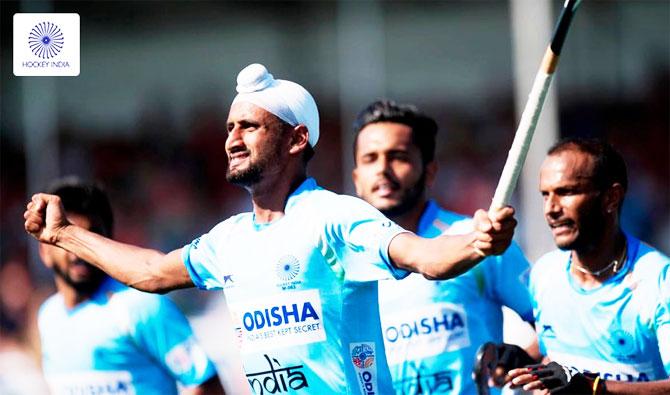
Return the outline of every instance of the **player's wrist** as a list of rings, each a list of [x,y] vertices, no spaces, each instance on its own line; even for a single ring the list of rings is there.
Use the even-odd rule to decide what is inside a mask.
[[[71,233],[72,225],[68,223],[57,228],[51,235],[48,242],[54,245],[59,245],[65,242]]]
[[[598,376],[592,380],[592,395],[603,395],[607,394],[606,381],[600,378],[602,377]]]

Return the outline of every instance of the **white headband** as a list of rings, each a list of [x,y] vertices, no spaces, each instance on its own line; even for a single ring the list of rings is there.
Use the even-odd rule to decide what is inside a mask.
[[[292,126],[302,124],[307,127],[309,134],[308,142],[313,147],[317,144],[319,137],[319,115],[315,101],[308,91],[299,84],[285,80],[275,80],[273,75],[269,73],[265,66],[256,63],[248,66],[241,70],[237,77],[237,95],[233,101],[233,105],[237,102],[247,102],[262,108],[278,117]]]

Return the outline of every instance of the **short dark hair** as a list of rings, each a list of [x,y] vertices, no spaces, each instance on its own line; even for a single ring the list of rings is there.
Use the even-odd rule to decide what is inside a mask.
[[[598,190],[603,191],[610,187],[615,183],[619,183],[623,188],[627,192],[628,185],[627,168],[624,160],[620,153],[613,148],[614,147],[602,139],[594,138],[573,138],[562,139],[548,150],[548,155],[555,155],[565,151],[576,150],[590,155],[594,160],[593,182]]]
[[[354,160],[357,150],[357,141],[361,130],[366,126],[370,124],[382,122],[390,122],[404,124],[412,129],[412,142],[420,149],[422,160],[424,165],[433,161],[435,154],[436,136],[438,128],[436,121],[418,110],[416,106],[407,104],[398,104],[391,100],[382,99],[372,103],[358,114],[354,122],[354,131],[356,135],[354,141]]]
[[[91,231],[102,235],[106,237],[112,237],[113,231],[114,221],[112,208],[109,200],[103,189],[98,184],[91,182],[85,182],[77,177],[70,176],[55,180],[46,190],[47,193],[59,196],[66,212],[82,215],[88,218],[91,222]]]

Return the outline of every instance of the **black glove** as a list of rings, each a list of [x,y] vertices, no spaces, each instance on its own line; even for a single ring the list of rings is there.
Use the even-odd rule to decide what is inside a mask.
[[[576,370],[561,365],[555,362],[551,362],[546,365],[541,364],[525,366],[531,370],[531,374],[535,375],[549,391],[552,394],[575,394],[573,395],[583,394],[590,395],[593,391],[593,380]]]
[[[528,365],[532,365],[537,363],[524,349],[516,345],[502,343],[496,345],[497,357],[497,366],[501,366],[507,371],[512,369],[524,367]]]
[[[476,354],[476,358],[473,373],[473,378],[477,384],[478,392],[481,395],[489,394],[489,379],[493,379],[496,381],[495,385],[500,386],[504,385],[503,377],[495,377],[494,373],[497,367],[502,367],[506,372],[512,369],[526,366],[537,362],[529,356],[527,352],[518,346],[504,343],[498,344],[487,342],[480,347]]]

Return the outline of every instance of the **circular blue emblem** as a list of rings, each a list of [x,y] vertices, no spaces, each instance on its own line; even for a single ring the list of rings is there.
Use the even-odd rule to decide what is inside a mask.
[[[629,355],[635,352],[636,346],[634,338],[631,334],[623,330],[620,329],[615,331],[611,335],[610,342],[615,350],[624,355]]]
[[[49,59],[54,57],[62,50],[64,42],[64,38],[63,34],[58,26],[50,22],[42,22],[33,27],[28,38],[28,44],[32,52],[37,56],[43,59]]]
[[[291,255],[287,255],[280,258],[276,266],[276,273],[280,280],[284,281],[288,281],[293,280],[297,276],[300,271],[300,263],[297,258]]]

